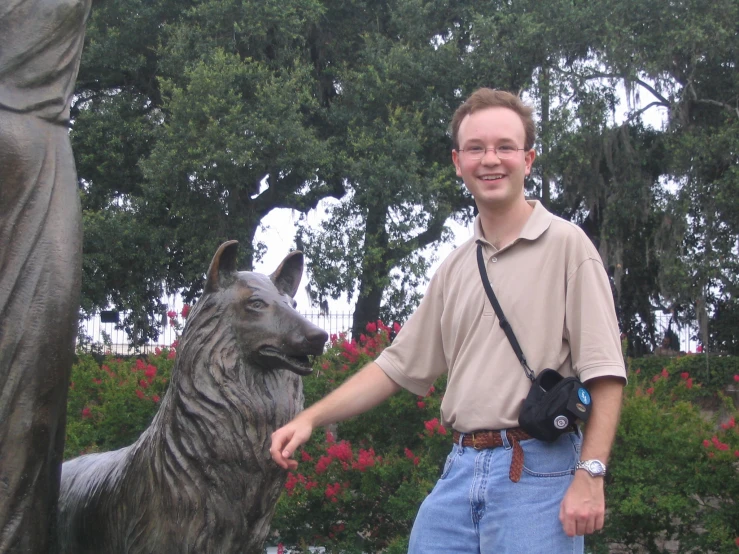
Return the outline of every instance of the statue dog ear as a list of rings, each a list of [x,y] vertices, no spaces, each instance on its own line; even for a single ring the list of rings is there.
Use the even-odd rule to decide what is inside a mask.
[[[301,278],[302,278],[304,257],[302,251],[293,251],[286,256],[278,268],[270,276],[270,278],[278,290],[282,294],[287,294],[293,298],[297,292]]]
[[[235,276],[236,272],[236,259],[238,251],[238,241],[233,240],[221,244],[215,254],[212,260],[207,273],[204,293],[210,293],[218,291],[231,283]]]

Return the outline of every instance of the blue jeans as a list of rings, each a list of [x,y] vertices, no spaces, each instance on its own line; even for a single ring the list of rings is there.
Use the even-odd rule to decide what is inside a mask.
[[[520,481],[516,484],[509,479],[509,471],[513,450],[503,431],[503,447],[481,450],[455,444],[447,459],[442,475],[432,491],[422,504],[411,532],[409,554],[582,554],[584,547],[583,536],[566,537],[559,519],[560,504],[572,480],[579,455],[581,440],[579,433],[566,433],[552,444],[533,439],[520,442],[524,453],[524,468]]]

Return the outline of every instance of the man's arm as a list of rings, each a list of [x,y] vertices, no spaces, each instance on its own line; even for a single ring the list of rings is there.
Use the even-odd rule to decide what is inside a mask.
[[[592,397],[592,410],[585,429],[581,455],[581,460],[597,459],[607,463],[616,434],[622,399],[624,383],[623,379],[614,377],[601,377],[588,381],[587,385]],[[590,534],[603,528],[605,511],[604,484],[604,477],[592,477],[586,470],[578,470],[561,504],[560,517],[565,533],[569,536]]]
[[[378,364],[371,362],[341,386],[323,399],[299,414],[290,422],[273,433],[270,451],[273,460],[284,469],[295,470],[298,465],[297,461],[290,459],[300,445],[304,444],[310,437],[314,428],[341,421],[365,412],[376,406],[400,390],[401,387],[385,374]]]

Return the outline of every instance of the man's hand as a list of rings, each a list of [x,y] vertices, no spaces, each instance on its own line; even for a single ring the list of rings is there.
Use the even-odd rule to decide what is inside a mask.
[[[605,507],[604,490],[604,479],[600,477],[591,477],[586,471],[578,470],[561,504],[559,519],[567,536],[591,534],[602,529],[604,524]]]
[[[280,467],[291,471],[298,467],[297,461],[291,459],[298,447],[308,441],[314,428],[341,421],[368,411],[401,389],[375,362],[370,362],[359,372],[322,400],[307,409],[290,422],[273,433],[270,452],[273,459]]]
[[[270,452],[273,460],[281,467],[288,470],[295,470],[298,466],[298,461],[289,458],[296,452],[298,447],[308,441],[313,431],[313,426],[303,418],[298,417],[284,426],[275,431],[272,435],[272,441]]]

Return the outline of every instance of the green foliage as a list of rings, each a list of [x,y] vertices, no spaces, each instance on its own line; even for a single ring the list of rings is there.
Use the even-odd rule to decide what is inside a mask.
[[[404,320],[416,303],[437,243],[448,239],[447,218],[468,219],[472,204],[449,164],[448,121],[465,96],[482,85],[519,92],[537,108],[538,157],[526,189],[565,218],[581,226],[596,243],[613,282],[621,329],[628,335],[631,355],[642,355],[655,346],[654,309],[673,310],[678,322],[700,321],[700,341],[714,351],[734,353],[739,268],[735,252],[739,230],[739,113],[736,108],[739,74],[735,67],[739,5],[735,0],[697,1],[633,0],[479,2],[438,0],[286,0],[278,3],[272,0],[120,0],[96,4],[90,19],[73,110],[72,138],[81,183],[85,222],[83,307],[88,311],[109,306],[132,313],[125,324],[137,340],[151,335],[162,292],[183,291],[188,301],[200,292],[203,271],[219,241],[235,238],[241,241],[246,268],[266,247],[252,242],[261,219],[274,208],[290,208],[307,214],[321,199],[334,198],[324,230],[304,228],[297,242],[308,254],[315,303],[345,295],[357,299],[354,334],[370,319]],[[122,266],[140,269],[132,279],[119,277]]]
[[[739,374],[739,357],[733,356],[721,356],[701,354],[690,354],[676,357],[648,356],[631,360],[630,366],[635,373],[644,379],[653,379],[665,369],[669,372],[669,381],[673,383],[679,383],[681,374],[686,373],[690,375],[695,383],[701,385],[701,395],[708,397],[714,397],[730,385],[738,385],[735,376]]]
[[[65,459],[92,452],[113,450],[132,444],[148,426],[157,410],[169,382],[176,352],[174,344],[172,348],[159,351],[153,357],[124,359],[106,356],[100,364],[90,354],[80,354],[72,369],[71,381],[68,396],[66,439],[64,455]]]
[[[272,524],[281,542],[290,545],[324,545],[332,552],[376,552],[386,548],[391,552],[407,551],[407,538],[418,507],[435,483],[449,449],[450,437],[448,431],[439,426],[438,413],[445,382],[441,379],[424,398],[404,392],[395,395],[388,402],[357,418],[344,422],[325,434],[317,432],[297,455],[300,468],[290,475]],[[386,346],[393,331],[379,322],[368,325],[368,331],[356,341],[349,341],[343,336],[334,336],[326,353],[316,362],[314,374],[304,380],[307,405],[319,399],[353,375]]]
[[[739,532],[739,465],[739,412],[723,392],[731,383],[739,387],[739,363],[732,357],[714,358],[716,370],[707,381],[703,379],[705,356],[696,355],[673,358],[650,357],[630,361],[630,376],[606,485],[608,511],[604,531],[586,538],[589,551],[605,554],[614,543],[631,551],[667,554],[666,540],[677,541],[679,552],[734,553]],[[324,545],[329,552],[406,552],[410,529],[419,505],[436,482],[450,447],[450,432],[439,425],[438,414],[446,383],[442,377],[424,398],[402,391],[375,409],[315,435],[296,455],[301,466],[289,477],[272,524],[275,541],[306,552],[309,545]],[[163,397],[170,376],[175,349],[168,349],[146,359],[121,360],[107,356],[100,364],[90,355],[81,355],[74,367],[69,394],[66,459],[87,452],[110,450],[130,444],[146,429],[157,408],[156,396]],[[317,402],[381,353],[399,327],[389,328],[379,321],[368,326],[355,342],[334,335],[325,354],[315,359],[313,374],[303,379],[307,406]]]
[[[608,544],[620,544],[634,551],[657,553],[674,552],[666,546],[666,541],[677,541],[679,552],[701,552],[734,553],[739,542],[739,480],[737,474],[739,459],[739,428],[736,423],[739,413],[733,403],[714,390],[713,395],[721,405],[712,417],[701,411],[707,390],[690,375],[684,358],[665,360],[665,367],[652,375],[655,363],[649,367],[641,361],[632,363],[633,373],[627,388],[617,438],[613,450],[606,487],[608,512],[605,529],[587,540],[594,552],[608,552]]]

